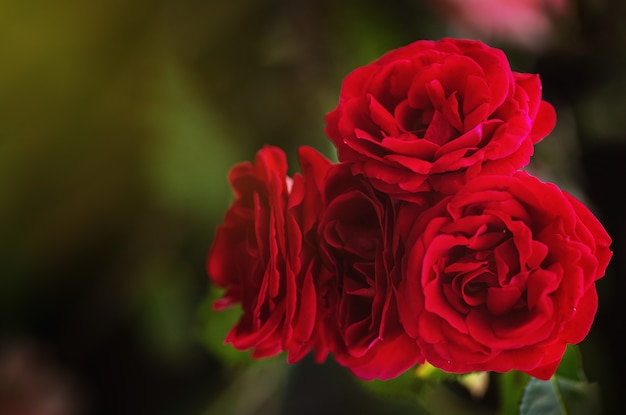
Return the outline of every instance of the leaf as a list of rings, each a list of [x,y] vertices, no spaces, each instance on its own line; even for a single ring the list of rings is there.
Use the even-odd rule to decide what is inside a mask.
[[[556,373],[560,377],[576,381],[587,381],[582,365],[582,359],[580,351],[577,345],[568,345],[566,350],[558,367]]]
[[[568,345],[555,374],[549,381],[542,381],[531,377],[524,392],[520,408],[520,415],[527,415],[540,413],[550,415],[593,415],[601,413],[601,402],[598,384],[588,382],[582,366],[582,358],[579,348],[575,345]]]
[[[488,372],[472,372],[463,374],[449,373],[441,370],[429,364],[419,364],[415,369],[407,371],[395,378],[383,381],[379,380],[365,381],[360,382],[367,391],[390,402],[400,402],[405,401],[415,405],[412,413],[418,415],[435,414],[458,415],[481,415],[492,414],[489,409],[484,408],[477,402],[482,397],[468,398],[457,386],[465,387],[471,395],[475,386],[479,383],[488,382]],[[382,413],[389,414],[388,410]]]
[[[498,385],[500,404],[500,415],[517,415],[518,413],[520,402],[524,393],[525,387],[529,380],[530,376],[522,372],[513,370],[512,371],[497,374],[498,380]]]
[[[237,322],[241,314],[241,307],[233,307],[225,310],[217,311],[213,309],[213,302],[222,296],[223,290],[210,285],[208,293],[198,308],[195,334],[200,343],[210,352],[224,363],[236,366],[248,366],[256,362],[251,357],[251,351],[241,351],[237,350],[231,345],[225,343],[225,339],[229,331]]]
[[[583,381],[576,381],[555,375],[551,380],[546,381],[542,381],[535,378],[531,378],[525,390],[520,407],[520,415],[532,415],[536,414],[551,415],[596,415],[601,413],[599,389],[597,384]]]
[[[386,398],[409,400],[414,400],[421,387],[421,381],[416,376],[414,370],[409,370],[392,379],[386,380],[382,380],[360,381],[364,388],[379,396]]]

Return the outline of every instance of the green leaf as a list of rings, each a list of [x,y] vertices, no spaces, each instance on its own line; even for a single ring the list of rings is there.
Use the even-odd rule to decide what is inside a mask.
[[[582,365],[582,359],[580,351],[577,345],[568,345],[565,353],[557,370],[556,374],[561,377],[575,381],[587,381]]]
[[[601,413],[601,402],[598,384],[588,382],[583,369],[581,353],[577,345],[568,345],[554,376],[549,381],[542,381],[535,378],[531,378],[524,392],[520,408],[520,415],[542,414],[551,415],[595,415]]]
[[[513,370],[505,373],[501,373],[497,374],[498,380],[498,386],[500,402],[500,410],[499,415],[517,415],[518,413],[520,402],[524,394],[525,387],[529,380],[530,376],[522,372]]]
[[[408,370],[395,378],[383,381],[382,380],[362,381],[363,386],[375,394],[394,398],[409,399],[413,400],[422,393],[426,385],[434,385],[439,383],[444,380],[459,381],[463,375],[445,372],[427,363],[418,365],[415,369]]]
[[[217,311],[213,309],[213,302],[222,296],[223,290],[213,286],[211,286],[205,298],[198,308],[195,334],[198,339],[206,349],[218,358],[224,363],[234,366],[248,366],[255,362],[251,357],[251,351],[240,351],[225,343],[225,339],[229,331],[237,322],[241,314],[241,308],[235,306],[225,310]]]
[[[531,378],[526,388],[520,407],[520,415],[532,415],[536,414],[549,415],[596,415],[601,413],[600,396],[597,384],[583,381],[576,381],[555,375],[548,381],[539,380],[535,378]]]
[[[386,380],[385,381],[381,380],[361,381],[364,388],[377,395],[387,398],[398,399],[415,400],[416,397],[421,387],[421,380],[416,377],[414,370],[409,370],[392,379]]]
[[[482,397],[469,398],[456,387],[457,383],[466,388],[471,395],[477,393],[476,386],[487,387],[489,379],[487,372],[472,372],[463,374],[447,373],[427,363],[407,371],[395,378],[383,381],[379,380],[365,381],[360,381],[363,387],[374,395],[391,402],[407,401],[416,405],[412,413],[416,415],[436,414],[457,415],[494,415],[491,410],[481,406],[478,402]],[[482,385],[476,385],[483,382],[488,382]]]

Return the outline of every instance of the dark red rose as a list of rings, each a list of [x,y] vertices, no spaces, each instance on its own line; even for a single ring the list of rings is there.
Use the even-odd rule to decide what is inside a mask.
[[[330,305],[330,322],[327,327],[335,335],[331,348],[337,362],[348,368],[358,377],[368,380],[376,378],[385,379],[395,377],[423,360],[416,342],[406,334],[399,319],[395,292],[391,282],[400,271],[400,264],[396,262],[396,256],[402,252],[395,226],[395,217],[393,205],[388,197],[375,191],[362,176],[354,176],[348,164],[338,164],[330,168],[324,192],[325,207],[321,214],[319,229],[322,257],[333,278],[326,296]]]
[[[596,281],[603,276],[612,253],[609,248],[611,240],[598,220],[582,203],[552,184],[544,183],[523,171],[510,176],[482,176],[469,182],[454,195],[447,197],[418,217],[407,202],[400,210],[399,223],[408,226],[402,278],[398,283],[400,317],[407,332],[416,339],[426,360],[445,371],[454,372],[519,370],[541,379],[547,379],[555,372],[567,345],[580,342],[588,333],[597,309]]]
[[[418,41],[387,53],[377,60],[350,73],[343,81],[338,106],[326,115],[326,132],[337,148],[339,160],[353,163],[354,172],[366,175],[376,188],[397,198],[414,199],[421,192],[433,190],[449,194],[457,190],[464,182],[480,174],[510,174],[527,164],[533,152],[533,146],[553,129],[556,119],[554,108],[542,99],[541,83],[537,75],[513,72],[504,53],[478,41],[446,38],[438,41]]]
[[[312,149],[305,147],[300,149],[300,163],[304,172],[288,178],[286,157],[280,148],[266,146],[256,154],[255,165],[245,162],[232,167],[229,177],[236,199],[226,213],[224,223],[218,227],[207,261],[207,271],[213,283],[226,289],[223,297],[214,304],[217,310],[240,303],[243,311],[239,321],[228,334],[226,341],[239,350],[254,349],[253,357],[259,358],[271,356],[287,350],[289,363],[299,360],[313,348],[319,361],[323,360],[327,353],[325,330],[316,330],[323,314],[318,313],[318,306],[321,302],[315,287],[323,275],[317,253],[317,225],[321,204],[320,190],[330,162]]]

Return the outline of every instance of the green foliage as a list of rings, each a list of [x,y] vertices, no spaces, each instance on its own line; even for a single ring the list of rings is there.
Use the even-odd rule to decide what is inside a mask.
[[[365,381],[361,382],[366,389],[380,396],[393,399],[397,399],[414,400],[419,393],[423,382],[417,378],[413,370],[409,370],[395,378],[385,381],[379,380]]]
[[[530,378],[529,376],[522,372],[516,371],[509,371],[509,372],[498,374],[499,400],[500,398],[500,415],[517,415],[518,413],[520,402],[524,393],[524,389]]]
[[[583,368],[582,363],[582,358],[579,347],[575,345],[568,345],[568,346],[557,369],[556,375],[560,377],[576,381],[587,381]]]
[[[601,413],[599,398],[599,390],[597,384],[563,378],[557,375],[548,381],[542,381],[534,378],[530,380],[525,392],[520,408],[520,415],[544,414],[547,415],[596,415]]]
[[[485,382],[487,378],[479,376],[480,372],[465,374],[454,374],[445,372],[427,363],[388,381],[376,380],[362,383],[365,388],[376,395],[393,400],[406,400],[418,403],[424,412],[419,413],[474,414],[493,414],[489,409],[477,404],[481,397],[477,395],[473,402],[454,392],[450,386],[457,384],[467,388],[472,396],[472,386],[495,387],[498,391],[498,415],[533,415],[537,414],[558,415],[595,415],[600,413],[600,396],[598,384],[588,382],[583,370],[580,352],[577,346],[569,345],[555,374],[549,381],[542,381],[519,371],[492,374],[498,385],[472,385],[476,382]]]
[[[191,77],[180,64],[167,55],[160,63],[159,73],[160,78],[155,84],[155,94],[158,98],[147,110],[146,118],[156,137],[155,141],[146,153],[148,178],[161,204],[174,211],[192,215],[197,223],[210,223],[221,217],[233,197],[227,178],[229,169],[236,163],[245,160],[247,156],[229,138],[235,136],[232,127],[223,126],[216,110],[209,105],[197,91]]]
[[[520,407],[520,415],[544,414],[549,415],[596,415],[601,413],[601,404],[598,384],[587,381],[582,368],[580,354],[576,346],[569,345],[556,374],[547,382],[532,377],[525,388]]]
[[[458,393],[465,388],[471,396],[473,386],[488,387],[487,377],[481,375],[480,371],[466,374],[458,374],[445,372],[427,363],[416,367],[415,370],[409,370],[395,378],[384,381],[380,380],[366,381],[360,382],[365,389],[375,395],[393,402],[402,401],[409,402],[416,405],[413,414],[430,414],[465,415],[469,414],[476,415],[489,415],[493,412],[480,404],[481,397],[469,398],[463,393]],[[450,386],[459,386],[456,391]],[[482,386],[475,384],[485,382]]]
[[[241,314],[241,309],[237,307],[219,311],[214,310],[213,304],[217,299],[221,297],[223,290],[211,286],[205,298],[198,308],[197,316],[196,335],[199,340],[209,352],[213,354],[226,364],[233,366],[244,367],[252,364],[251,352],[244,352],[234,349],[231,345],[225,344],[225,339],[230,329],[235,325]]]

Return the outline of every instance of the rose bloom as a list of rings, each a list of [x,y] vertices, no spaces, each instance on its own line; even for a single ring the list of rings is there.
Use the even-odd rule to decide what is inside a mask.
[[[338,363],[348,368],[358,377],[366,380],[393,378],[423,360],[416,342],[406,334],[400,322],[392,280],[399,278],[400,266],[396,259],[402,248],[399,244],[399,234],[395,226],[395,211],[389,197],[374,190],[369,182],[361,176],[353,176],[350,165],[339,164],[331,167],[324,189],[324,206],[319,223],[322,257],[334,279],[329,280],[330,288],[325,290],[331,312],[328,330],[334,334],[331,349]]]
[[[398,285],[400,317],[407,333],[416,339],[427,361],[445,371],[456,373],[519,370],[541,379],[548,379],[555,371],[568,344],[579,343],[588,333],[597,309],[596,281],[603,276],[612,253],[609,249],[611,241],[605,230],[593,214],[580,202],[554,185],[542,182],[524,171],[510,176],[482,176],[467,183],[457,194],[447,197],[417,217],[411,204],[404,205],[399,214],[400,229],[406,236],[406,251],[403,264],[404,270]]]
[[[376,188],[395,197],[417,201],[420,193],[433,190],[449,194],[454,192],[466,181],[481,174],[510,174],[528,163],[533,152],[533,146],[553,129],[557,118],[553,107],[541,99],[541,83],[537,75],[512,72],[504,52],[477,41],[447,38],[437,41],[418,41],[387,53],[377,60],[350,73],[343,81],[338,106],[326,115],[326,132],[337,148],[339,160],[353,163],[353,172],[366,175]]]
[[[540,49],[546,45],[554,31],[557,17],[565,15],[569,8],[569,0],[431,0],[432,5],[445,17],[455,31],[496,41],[503,41],[516,44],[531,49]]]
[[[319,299],[315,287],[324,274],[320,269],[317,253],[316,226],[321,200],[319,191],[330,162],[309,147],[300,147],[299,154],[303,172],[291,178],[287,176],[287,164],[285,154],[278,148],[267,146],[257,153],[255,163],[244,162],[232,167],[229,178],[236,197],[225,216],[224,223],[219,226],[207,260],[207,271],[214,285],[225,288],[224,296],[214,304],[217,311],[239,303],[244,312],[225,340],[239,350],[254,349],[253,358],[269,357],[286,350],[289,363],[297,361],[314,348],[318,362],[325,358],[327,349],[323,330],[316,330],[321,317],[318,311]]]

